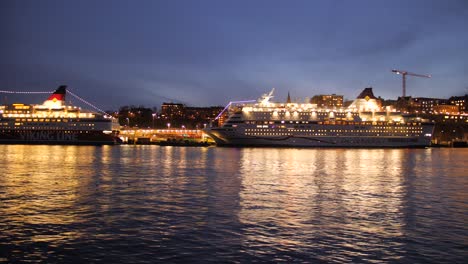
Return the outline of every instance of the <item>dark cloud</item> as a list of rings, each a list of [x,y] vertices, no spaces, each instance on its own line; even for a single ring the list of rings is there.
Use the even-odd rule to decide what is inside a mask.
[[[390,98],[399,95],[400,80],[389,71],[392,67],[441,76],[428,81],[412,80],[408,89],[418,95],[447,97],[463,90],[467,83],[467,52],[468,38],[464,28],[468,23],[467,1],[292,1],[139,1],[131,3],[127,1],[2,1],[0,11],[2,41],[0,45],[1,64],[0,85],[4,87],[20,88],[53,87],[59,83],[65,82],[78,89],[77,94],[95,100],[97,104],[114,108],[124,104],[158,105],[164,101],[176,101],[194,105],[224,104],[231,100],[254,99],[273,87],[277,88],[279,98],[289,90],[299,96],[311,96],[315,93],[341,93],[352,99],[364,86],[373,85],[377,93]]]

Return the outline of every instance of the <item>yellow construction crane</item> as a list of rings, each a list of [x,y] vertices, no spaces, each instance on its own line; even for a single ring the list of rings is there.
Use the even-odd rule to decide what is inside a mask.
[[[431,78],[431,75],[426,75],[413,73],[405,71],[393,69],[392,72],[398,74],[402,75],[402,95],[404,98],[406,95],[406,75],[414,76],[418,77]]]

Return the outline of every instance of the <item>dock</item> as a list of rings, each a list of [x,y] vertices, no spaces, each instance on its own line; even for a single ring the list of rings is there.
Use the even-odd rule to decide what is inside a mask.
[[[120,130],[119,137],[124,144],[148,144],[171,145],[199,145],[203,146],[205,145],[209,145],[212,141],[202,130],[198,129],[193,130],[189,129],[151,129],[129,128],[124,129]]]

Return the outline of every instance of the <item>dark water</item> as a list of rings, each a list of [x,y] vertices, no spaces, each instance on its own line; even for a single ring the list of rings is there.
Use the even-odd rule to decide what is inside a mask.
[[[16,146],[0,145],[0,262],[87,263],[196,263],[243,262],[346,263],[353,262],[376,263],[462,263],[468,259],[468,149],[273,149],[197,148],[142,146],[111,146],[97,147],[63,146]]]

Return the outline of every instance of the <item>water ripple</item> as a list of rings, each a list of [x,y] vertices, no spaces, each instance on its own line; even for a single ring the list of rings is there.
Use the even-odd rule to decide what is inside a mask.
[[[186,148],[147,146],[88,147],[68,146],[0,146],[0,184],[0,262],[83,263],[111,262],[116,263],[192,262],[215,263],[223,262],[336,263],[462,263],[467,259],[468,183],[466,159],[468,151],[464,149],[379,150],[313,149]]]

